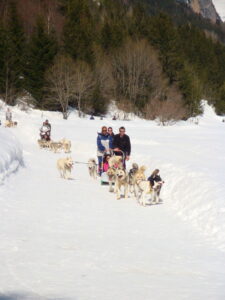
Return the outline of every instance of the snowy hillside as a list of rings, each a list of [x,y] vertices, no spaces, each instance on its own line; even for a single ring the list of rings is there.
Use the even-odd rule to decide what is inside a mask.
[[[19,141],[23,150],[24,160],[24,167],[6,179],[0,189],[0,236],[1,242],[0,299],[28,299],[115,300],[163,300],[198,299],[221,300],[225,298],[225,206],[224,202],[225,188],[225,172],[224,139],[225,125],[220,117],[216,116],[212,108],[203,101],[204,113],[196,125],[193,121],[180,122],[173,126],[162,127],[153,122],[142,120],[136,118],[130,121],[112,121],[111,116],[101,121],[98,117],[92,121],[87,118],[80,119],[73,112],[67,121],[63,120],[60,113],[35,111],[23,112],[16,108],[12,108],[13,116],[18,122],[18,128],[6,129],[1,127],[0,134],[1,167],[7,173],[14,157],[21,162],[22,156]],[[114,194],[108,192],[108,186],[101,186],[99,180],[95,181],[89,178],[86,162],[91,157],[96,157],[96,139],[97,133],[103,125],[112,126],[115,133],[122,124],[131,138],[132,148],[131,160],[128,164],[128,170],[133,162],[146,165],[148,175],[156,168],[160,168],[160,173],[165,182],[161,195],[162,204],[141,207],[133,197],[117,201]],[[40,150],[37,144],[40,126],[46,118],[52,123],[52,139],[56,141],[65,137],[72,141],[72,158],[76,162],[72,174],[74,180],[64,180],[60,178],[55,164],[59,157],[65,157],[65,153],[55,153],[45,150]],[[4,110],[0,114],[0,119],[4,121]]]

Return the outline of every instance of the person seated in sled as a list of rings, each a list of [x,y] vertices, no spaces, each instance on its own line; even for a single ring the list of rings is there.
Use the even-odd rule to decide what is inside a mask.
[[[110,154],[110,152],[112,148],[112,137],[108,134],[106,125],[105,127],[104,125],[101,130],[101,133],[98,133],[97,140],[97,147],[98,165],[98,173],[101,177],[103,162],[103,158],[105,154]]]
[[[40,136],[42,140],[50,141],[51,127],[50,122],[49,124],[47,119],[44,123],[43,121],[43,124],[41,128],[40,129]]]
[[[102,170],[103,172],[107,172],[109,168],[109,160],[111,156],[110,154],[106,154],[105,156],[104,154],[103,161],[103,165]]]
[[[120,127],[119,130],[119,134],[116,134],[113,139],[113,148],[114,154],[120,156],[124,156],[124,168],[126,168],[126,166],[125,161],[130,159],[131,147],[130,139],[128,135],[125,134],[125,129],[124,127]]]

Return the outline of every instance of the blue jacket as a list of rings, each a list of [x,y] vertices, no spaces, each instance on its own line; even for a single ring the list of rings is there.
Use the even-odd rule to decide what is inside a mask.
[[[109,134],[103,135],[102,133],[98,133],[97,140],[97,147],[99,152],[103,152],[107,149],[109,148],[112,149],[112,138]]]

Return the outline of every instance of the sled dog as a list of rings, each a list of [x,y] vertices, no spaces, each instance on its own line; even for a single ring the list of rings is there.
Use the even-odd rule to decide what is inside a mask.
[[[160,181],[158,182],[154,182],[154,186],[152,188],[152,194],[151,192],[152,196],[151,203],[154,204],[158,204],[160,201],[160,194],[162,186],[164,183],[164,181]]]
[[[49,148],[50,146],[50,141],[43,140],[39,139],[38,142],[40,148]]]
[[[112,156],[111,158],[110,156],[109,163],[109,167],[119,168],[123,168],[123,166],[122,157],[120,156]]]
[[[6,120],[5,123],[5,127],[11,128],[12,127],[17,127],[18,123],[16,121],[12,121]]]
[[[128,174],[128,179],[129,189],[130,193],[134,193],[135,198],[137,196],[136,185],[136,173],[137,173],[139,168],[137,163],[133,163],[131,168]]]
[[[115,174],[115,191],[117,199],[118,201],[121,197],[121,187],[124,186],[124,198],[127,198],[128,196],[128,175],[124,169],[122,168],[117,168]]]
[[[62,149],[63,144],[60,142],[55,142],[51,141],[50,144],[50,150],[54,151],[54,153],[58,153],[57,152]]]
[[[136,174],[135,175],[136,184],[141,195],[137,196],[137,199],[141,205],[145,206],[147,202],[146,195],[151,192],[151,186],[149,181],[147,180],[146,179],[145,173],[146,167],[145,166],[141,166],[138,170]]]
[[[96,160],[94,158],[90,158],[88,161],[88,169],[90,177],[94,178],[95,180],[97,177],[97,167]]]
[[[115,183],[115,179],[116,169],[111,167],[110,167],[109,168],[106,173],[107,173],[109,185],[109,192],[113,192],[113,183]]]
[[[59,171],[61,178],[68,179],[72,179],[71,177],[71,173],[73,165],[73,161],[71,157],[67,157],[65,158],[61,158],[57,160],[57,167]]]
[[[64,150],[64,153],[70,153],[71,151],[71,141],[64,138],[64,139],[61,140],[62,146]]]

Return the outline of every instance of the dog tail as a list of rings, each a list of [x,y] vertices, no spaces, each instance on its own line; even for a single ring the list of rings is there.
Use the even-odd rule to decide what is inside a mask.
[[[140,172],[144,173],[146,171],[146,167],[145,166],[141,166],[139,169]]]

